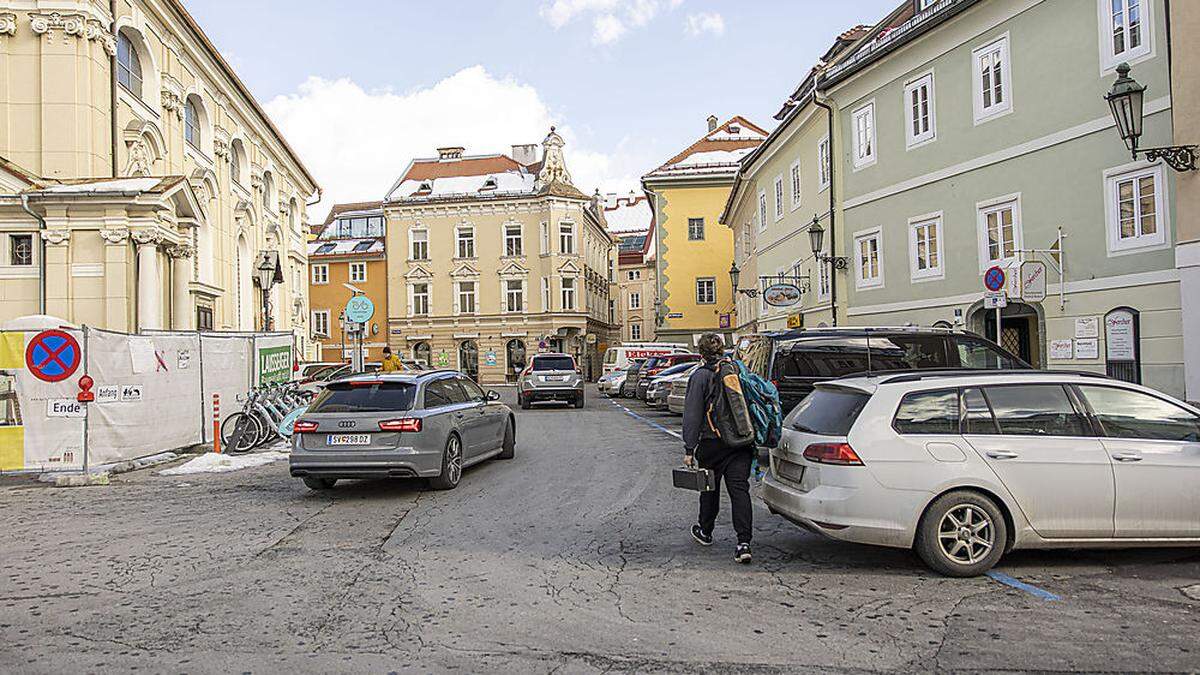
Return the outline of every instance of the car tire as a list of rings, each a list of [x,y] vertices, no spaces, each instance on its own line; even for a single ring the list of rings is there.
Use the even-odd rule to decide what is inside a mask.
[[[531,407],[531,403],[528,398],[518,395],[518,402],[521,409],[525,410],[529,410]]]
[[[437,476],[429,479],[429,486],[437,490],[449,490],[457,487],[461,478],[463,455],[461,438],[456,434],[452,433],[448,438],[443,451],[441,466],[441,473]]]
[[[993,500],[977,492],[966,490],[958,490],[939,497],[926,510],[918,526],[914,549],[925,564],[935,571],[950,577],[970,577],[982,574],[992,568],[1002,557],[1007,543],[1007,524],[1000,509]]]
[[[585,407],[585,398],[583,394],[580,394],[574,401],[574,407],[577,409],[581,409]]]
[[[338,479],[321,477],[308,476],[303,478],[304,484],[310,489],[316,491],[322,491],[332,489],[335,485]]]
[[[515,457],[515,432],[512,420],[510,419],[505,421],[505,430],[500,453],[496,458],[503,459],[511,459]]]

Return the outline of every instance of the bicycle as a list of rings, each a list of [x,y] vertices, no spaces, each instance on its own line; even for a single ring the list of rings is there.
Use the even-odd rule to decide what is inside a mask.
[[[230,415],[222,423],[221,436],[229,454],[239,454],[247,452],[270,441],[281,438],[278,428],[280,423],[296,409],[307,405],[311,394],[296,389],[295,384],[283,385],[266,385],[254,388],[248,394],[241,410]]]

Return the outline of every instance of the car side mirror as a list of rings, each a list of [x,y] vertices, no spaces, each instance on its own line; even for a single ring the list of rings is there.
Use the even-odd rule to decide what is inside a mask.
[[[496,401],[500,400],[500,394],[494,390],[488,390],[486,394],[486,400],[491,401]]]

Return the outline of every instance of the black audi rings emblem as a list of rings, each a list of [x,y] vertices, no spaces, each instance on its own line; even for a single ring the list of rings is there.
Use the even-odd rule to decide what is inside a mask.
[[[351,428],[356,426],[356,421],[351,420],[338,421],[338,428]]]

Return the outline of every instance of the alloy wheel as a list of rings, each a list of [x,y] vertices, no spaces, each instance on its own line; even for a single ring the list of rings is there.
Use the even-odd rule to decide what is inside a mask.
[[[990,516],[980,508],[972,504],[960,504],[948,510],[942,518],[938,529],[938,541],[943,554],[951,561],[964,565],[975,564],[987,556],[995,545],[995,528]]]
[[[446,453],[447,477],[450,483],[454,484],[458,482],[461,476],[462,468],[462,462],[461,443],[457,436],[452,436],[447,444]]]

